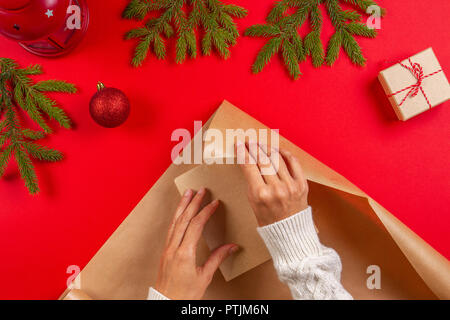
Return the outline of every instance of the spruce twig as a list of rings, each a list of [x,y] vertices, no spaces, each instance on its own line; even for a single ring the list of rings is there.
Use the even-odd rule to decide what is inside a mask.
[[[248,12],[244,8],[230,4],[225,4],[218,0],[131,0],[121,16],[128,19],[144,20],[149,13],[155,11],[160,12],[157,17],[149,18],[143,26],[131,30],[125,34],[125,39],[137,39],[138,43],[135,49],[132,61],[132,65],[136,67],[141,66],[151,50],[158,59],[166,59],[166,40],[175,37],[176,41],[176,48],[175,61],[182,64],[188,56],[194,60],[197,56],[197,37],[198,31],[202,30],[204,34],[201,40],[201,51],[203,55],[210,55],[214,48],[224,60],[230,56],[229,48],[236,44],[239,34],[234,18],[244,18]]]
[[[281,52],[284,63],[291,77],[297,80],[301,74],[298,63],[305,60],[306,56],[310,56],[314,67],[320,67],[325,63],[330,66],[334,64],[342,47],[353,63],[361,66],[365,65],[366,61],[354,36],[373,38],[377,35],[376,31],[367,27],[362,21],[362,15],[354,10],[343,10],[339,2],[348,3],[357,10],[365,12],[369,6],[377,4],[372,0],[281,0],[276,2],[266,19],[266,23],[251,26],[245,32],[246,36],[268,38],[267,42],[259,52],[252,67],[253,73],[259,73],[268,63],[275,54]],[[325,50],[321,39],[322,19],[320,7],[323,4],[335,30],[328,43]],[[297,31],[304,23],[308,19],[312,30],[302,39]],[[381,9],[383,16],[385,10]]]
[[[38,65],[34,65],[21,69],[14,60],[0,57],[0,120],[0,139],[0,178],[2,177],[10,159],[14,157],[18,165],[19,171],[30,194],[35,194],[39,192],[38,180],[33,166],[32,159],[52,162],[61,160],[63,156],[59,151],[42,146],[36,142],[52,132],[44,117],[56,120],[63,128],[70,128],[72,123],[64,111],[56,106],[56,102],[46,96],[43,92],[55,92],[76,93],[75,85],[63,81],[55,80],[46,80],[35,83],[28,76],[42,74],[42,68]],[[37,124],[42,130],[34,130],[22,127],[17,112],[19,108],[26,112]]]

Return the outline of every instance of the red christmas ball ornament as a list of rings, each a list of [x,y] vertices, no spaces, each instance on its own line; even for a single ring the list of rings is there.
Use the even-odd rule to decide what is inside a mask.
[[[100,125],[107,128],[114,128],[124,123],[128,118],[130,111],[130,103],[126,95],[120,90],[115,88],[105,87],[100,81],[97,86],[98,90],[92,98],[90,102],[90,114],[94,121]]]

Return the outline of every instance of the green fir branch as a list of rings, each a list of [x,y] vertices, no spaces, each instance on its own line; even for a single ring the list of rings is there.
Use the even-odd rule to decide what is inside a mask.
[[[155,0],[157,1],[147,0],[132,0],[127,6],[123,12],[121,17],[128,19],[132,19],[143,20],[148,13],[152,10],[157,10],[161,9],[166,1],[161,1]]]
[[[30,95],[33,100],[39,108],[42,111],[51,119],[56,120],[60,125],[60,126],[70,130],[71,127],[71,122],[64,110],[56,106],[56,102],[48,97],[42,93],[37,91],[31,91]]]
[[[296,33],[292,36],[291,40],[293,44],[296,55],[299,62],[301,62],[305,60],[306,58],[306,52],[304,46],[304,44],[299,34],[297,33]]]
[[[166,52],[165,51],[165,44],[163,38],[159,35],[157,35],[154,40],[154,52],[158,59],[164,59],[165,57]]]
[[[62,155],[59,151],[37,144],[36,141],[41,139],[53,131],[44,118],[44,114],[50,119],[56,120],[62,127],[71,128],[70,119],[62,109],[56,106],[56,102],[46,96],[44,92],[55,92],[76,93],[75,85],[63,81],[55,80],[46,80],[35,83],[28,76],[42,74],[42,67],[36,64],[25,68],[20,68],[14,60],[0,57],[0,119],[4,114],[4,118],[0,123],[0,178],[2,177],[9,162],[13,157],[17,163],[20,174],[30,194],[35,194],[39,192],[38,179],[31,159],[54,162],[62,159]],[[30,118],[36,122],[43,131],[40,131],[22,127],[17,114],[19,109],[23,110]]]
[[[245,36],[267,38],[267,42],[260,50],[252,67],[253,73],[259,73],[268,63],[272,57],[281,50],[283,61],[291,77],[297,79],[300,74],[298,63],[305,60],[310,55],[313,66],[319,67],[325,63],[330,66],[334,64],[339,56],[341,47],[353,63],[362,66],[367,62],[362,54],[361,48],[354,37],[359,36],[375,38],[378,33],[362,22],[363,17],[368,7],[377,4],[372,0],[280,0],[275,2],[274,6],[266,18],[266,23],[250,26],[245,32]],[[327,14],[330,18],[335,31],[326,45],[326,50],[321,38],[322,22],[321,5],[325,6]],[[298,30],[308,19],[311,30],[303,39]],[[344,10],[340,7],[342,2],[352,5],[356,10]],[[296,56],[297,61],[293,61]],[[382,14],[385,10],[381,9]]]
[[[34,158],[39,160],[44,161],[54,162],[62,160],[63,156],[62,155],[59,151],[52,149],[46,147],[32,142],[24,142],[22,145],[23,147],[28,153],[30,155]]]
[[[282,38],[280,37],[276,37],[269,40],[260,51],[252,67],[252,70],[254,74],[261,72],[262,70],[268,63],[271,59],[279,50],[282,43]]]
[[[277,25],[276,25],[257,24],[250,27],[246,30],[244,34],[247,36],[258,37],[265,37],[276,36],[281,34],[281,30],[279,26]]]
[[[222,7],[224,12],[236,18],[243,18],[247,16],[247,10],[243,8],[232,4],[227,4],[229,5],[223,5]]]
[[[341,18],[346,20],[353,21],[359,21],[362,19],[362,15],[357,12],[353,10],[343,10],[341,13]]]
[[[355,22],[351,22],[345,26],[345,28],[350,34],[362,36],[370,38],[375,38],[377,34],[375,30],[370,28],[366,25],[361,23]]]
[[[38,180],[35,172],[34,167],[29,156],[22,146],[18,144],[14,146],[14,156],[18,166],[20,174],[25,183],[25,185],[31,194],[35,194],[39,192]]]
[[[337,59],[339,55],[340,49],[342,45],[342,32],[340,31],[336,31],[332,36],[329,41],[327,49],[326,62],[329,66],[333,65]]]
[[[244,18],[247,14],[247,9],[231,4],[225,4],[218,0],[131,0],[122,14],[124,18],[142,20],[149,14],[156,11],[158,15],[155,19],[150,17],[143,27],[133,29],[125,34],[125,39],[138,39],[132,60],[132,65],[136,67],[141,66],[152,48],[156,57],[160,59],[166,59],[166,40],[175,37],[175,61],[182,64],[188,56],[192,59],[196,59],[198,50],[197,39],[203,33],[203,38],[199,39],[202,55],[210,55],[214,49],[223,59],[229,58],[230,53],[229,49],[236,44],[239,33],[235,22],[235,18]]]
[[[45,80],[39,82],[32,86],[32,88],[38,91],[43,92],[58,92],[71,93],[75,93],[76,89],[74,85],[65,81],[53,80]]]
[[[289,6],[286,1],[276,1],[273,8],[270,12],[265,21],[269,24],[275,24],[280,21],[283,17]]]
[[[22,129],[22,134],[24,137],[34,141],[42,139],[47,135],[43,132],[34,130],[26,128],[24,129]]]
[[[42,68],[40,65],[31,65],[23,69],[23,73],[26,75],[39,75],[43,73]]]
[[[136,28],[129,31],[125,34],[125,39],[127,40],[131,39],[144,37],[150,34],[148,27],[138,27],[140,28]]]
[[[185,34],[181,34],[178,38],[176,44],[176,57],[175,59],[177,63],[182,63],[185,61],[187,53],[187,42]]]
[[[148,53],[150,49],[151,43],[154,36],[153,34],[149,34],[143,37],[140,37],[139,42],[135,50],[135,52],[134,56],[132,60],[132,65],[135,67],[141,66]]]
[[[282,54],[285,65],[287,68],[291,77],[293,77],[296,81],[300,75],[300,70],[298,62],[298,57],[295,51],[293,44],[287,40],[284,40],[282,44]]]
[[[375,1],[371,0],[344,0],[344,2],[348,3],[356,7],[365,12],[366,12],[367,8],[373,5],[377,5]]]
[[[197,51],[196,36],[194,30],[191,30],[187,32],[186,31],[185,35],[187,46],[188,51],[191,58],[195,59],[197,55]]]
[[[14,146],[12,145],[8,145],[0,154],[0,177],[2,177],[9,161],[13,153],[13,150]]]
[[[53,132],[53,131],[46,121],[43,117],[35,102],[33,101],[32,97],[28,94],[26,94],[25,98],[21,97],[19,96],[21,95],[16,95],[16,100],[25,112],[26,111],[30,118],[36,122],[45,133],[49,134]],[[21,101],[26,101],[24,102]]]
[[[354,38],[346,30],[342,30],[342,41],[343,47],[345,51],[353,63],[364,67],[366,60],[362,54],[361,48],[360,47]]]

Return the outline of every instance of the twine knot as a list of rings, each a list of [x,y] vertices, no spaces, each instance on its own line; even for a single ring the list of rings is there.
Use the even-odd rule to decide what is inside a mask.
[[[411,72],[417,80],[416,84],[412,85],[410,92],[407,94],[412,97],[413,97],[417,95],[422,85],[422,82],[424,78],[424,75],[422,66],[418,63],[412,63],[410,68],[400,63],[402,66],[410,70]]]

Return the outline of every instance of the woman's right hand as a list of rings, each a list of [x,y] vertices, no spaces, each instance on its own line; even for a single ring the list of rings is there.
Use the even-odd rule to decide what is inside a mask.
[[[259,226],[265,226],[271,224],[289,217],[307,208],[308,185],[299,162],[291,153],[286,150],[280,149],[279,151],[273,148],[267,151],[267,146],[255,144],[246,145],[238,141],[237,146],[238,159],[245,159],[244,163],[240,165],[248,184],[248,197],[252,208],[256,216]],[[265,174],[261,173],[263,169]]]

